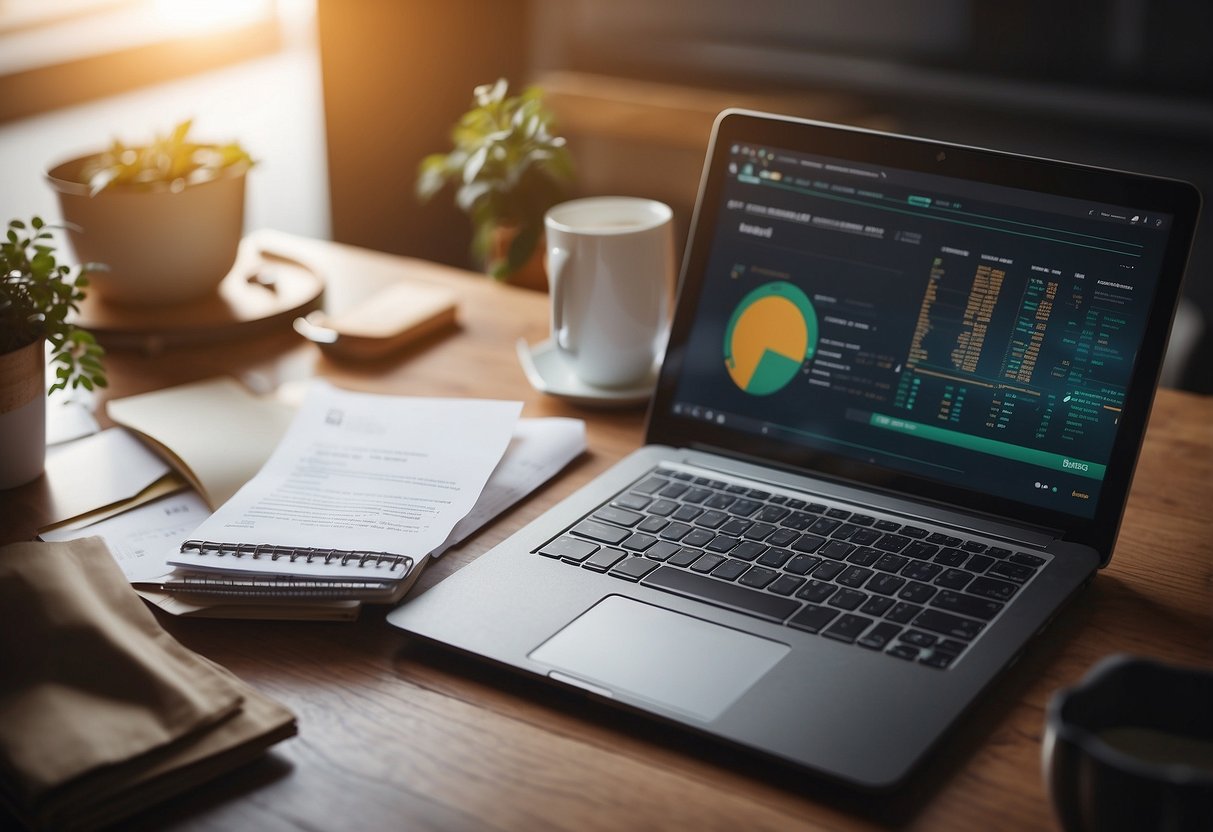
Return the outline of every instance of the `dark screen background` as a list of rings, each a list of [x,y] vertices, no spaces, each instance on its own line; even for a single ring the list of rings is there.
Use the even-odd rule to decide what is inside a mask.
[[[708,265],[673,404],[675,412],[955,485],[1084,517],[1093,513],[1158,274],[1170,218],[1109,206],[962,181],[747,146],[735,146]],[[726,327],[745,295],[772,281],[789,281],[810,297],[818,329],[816,349],[782,390],[754,396],[734,384],[725,367]]]

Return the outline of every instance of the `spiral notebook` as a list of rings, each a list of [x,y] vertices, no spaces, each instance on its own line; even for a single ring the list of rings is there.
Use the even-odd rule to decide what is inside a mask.
[[[408,576],[415,563],[413,557],[385,552],[329,549],[258,544],[223,543],[201,540],[188,540],[181,544],[180,552],[169,561],[175,566],[225,573],[250,573],[254,575],[291,577],[296,579],[344,581],[362,583],[402,581]]]
[[[246,544],[226,545],[190,539],[182,544],[180,556],[175,559],[179,570],[158,582],[159,589],[205,597],[232,599],[299,601],[304,600],[354,600],[375,603],[392,603],[401,599],[415,581],[425,560],[379,552],[322,550]]]
[[[439,547],[474,505],[511,439],[521,406],[518,402],[465,399],[427,399],[349,392],[317,380],[280,443],[259,472],[193,532],[166,563],[190,572],[170,576],[160,588],[201,593],[393,600],[415,577],[427,553]]]
[[[401,599],[413,585],[428,557],[390,556],[396,559],[388,573],[381,567],[363,566],[358,568],[371,570],[369,575],[361,574],[355,579],[295,572],[284,574],[267,570],[284,568],[276,564],[293,555],[296,570],[307,565],[306,558],[311,557],[313,566],[322,566],[321,557],[333,557],[334,553],[303,550],[287,550],[282,547],[256,547],[261,551],[248,551],[248,547],[211,547],[207,542],[190,540],[183,545],[196,560],[196,566],[182,567],[155,582],[156,589],[195,597],[200,600],[209,599],[288,602],[315,601],[359,601],[371,603],[393,603]],[[348,553],[347,566],[353,566],[354,560],[371,553]],[[277,553],[280,561],[272,560]]]

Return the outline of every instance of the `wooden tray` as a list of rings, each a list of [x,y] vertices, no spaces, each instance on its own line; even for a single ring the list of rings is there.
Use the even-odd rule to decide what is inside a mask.
[[[212,296],[177,304],[144,306],[107,303],[100,299],[86,297],[74,318],[75,322],[95,335],[106,349],[132,349],[154,354],[168,349],[249,337],[277,330],[290,330],[293,319],[320,307],[324,286],[323,279],[302,263],[279,255],[259,251],[246,243],[232,269]]]

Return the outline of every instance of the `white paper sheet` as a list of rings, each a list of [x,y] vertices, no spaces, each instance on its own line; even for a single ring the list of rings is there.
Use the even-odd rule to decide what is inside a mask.
[[[552,477],[586,449],[585,426],[581,419],[553,418],[519,419],[507,449],[469,514],[459,521],[446,540],[430,554],[436,557],[463,540]],[[194,537],[195,530],[211,513],[204,500],[195,491],[187,491],[161,499],[83,528],[54,530],[41,535],[44,540],[61,541],[96,535],[102,537],[126,576],[133,583],[148,583],[170,578],[172,569],[167,559],[184,540]]]
[[[112,428],[47,450],[46,479],[49,495],[46,525],[51,525],[133,497],[170,471],[170,467],[125,429]]]
[[[42,533],[42,540],[61,541],[97,535],[102,537],[126,577],[132,582],[156,580],[171,570],[166,561],[167,553],[175,550],[181,541],[189,537],[195,528],[209,516],[211,510],[195,491],[186,491],[144,505],[81,529],[63,529]]]
[[[471,399],[427,399],[348,392],[317,380],[289,429],[262,470],[193,533],[197,539],[225,544],[401,554],[419,558],[441,544],[474,504],[510,441],[522,403]],[[225,557],[187,552],[169,555],[169,563],[188,567],[332,577],[370,578],[355,559],[346,565],[339,560]]]
[[[93,415],[84,403],[77,401],[56,401],[52,399],[47,404],[46,442],[48,446],[55,446],[97,433],[100,427]]]
[[[519,419],[513,437],[501,461],[493,472],[471,512],[458,523],[446,540],[430,556],[437,557],[462,541],[506,509],[526,496],[556,474],[586,449],[585,422],[579,419],[553,417],[537,419]]]

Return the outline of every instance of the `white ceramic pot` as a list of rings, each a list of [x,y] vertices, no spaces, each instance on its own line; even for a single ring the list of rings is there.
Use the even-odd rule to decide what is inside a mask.
[[[92,156],[84,156],[61,163],[47,173],[48,182],[57,193],[72,249],[80,262],[107,264],[108,271],[89,272],[90,293],[110,303],[149,305],[180,303],[214,293],[235,262],[244,227],[245,167],[228,169],[216,179],[172,191],[167,186],[150,190],[110,187],[91,197],[80,173]]]
[[[44,469],[46,442],[46,399],[44,341],[39,339],[25,347],[0,355],[0,490],[17,487],[33,480],[40,476]]]

